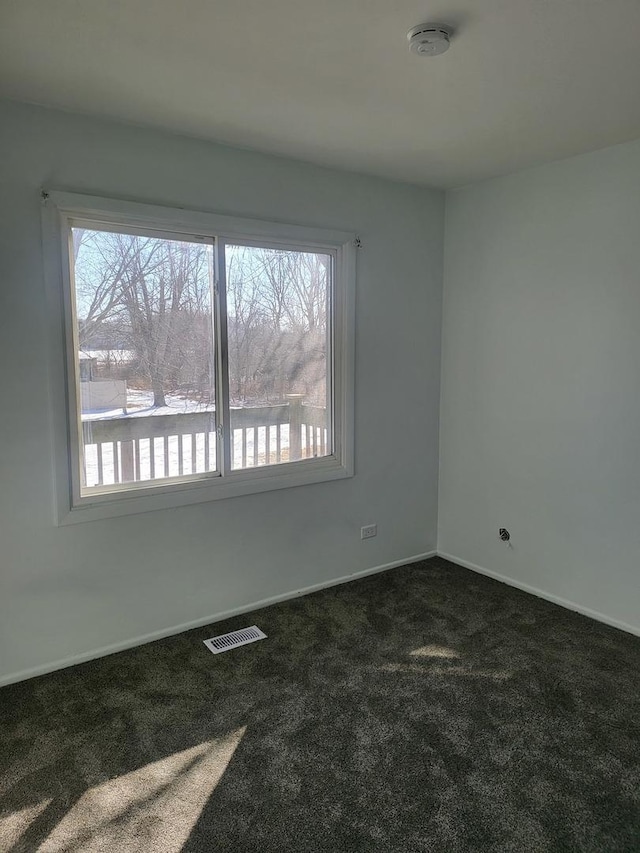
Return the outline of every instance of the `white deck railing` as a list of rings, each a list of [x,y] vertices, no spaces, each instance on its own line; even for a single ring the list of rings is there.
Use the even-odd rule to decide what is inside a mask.
[[[217,458],[215,412],[205,411],[143,417],[123,417],[83,421],[82,427],[84,449],[83,460],[83,483],[89,487],[183,476],[215,471]],[[329,452],[325,408],[304,405],[299,399],[283,405],[231,409],[232,453],[232,468],[248,468],[325,455]]]

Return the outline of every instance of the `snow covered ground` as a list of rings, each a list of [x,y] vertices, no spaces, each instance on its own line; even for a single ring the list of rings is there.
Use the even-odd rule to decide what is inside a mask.
[[[166,406],[153,408],[153,392],[127,388],[127,407],[125,414],[121,408],[86,412],[82,412],[82,420],[101,420],[126,417],[142,417],[177,414],[191,412],[215,411],[215,406],[211,404],[205,404],[176,395],[169,394],[165,395]]]

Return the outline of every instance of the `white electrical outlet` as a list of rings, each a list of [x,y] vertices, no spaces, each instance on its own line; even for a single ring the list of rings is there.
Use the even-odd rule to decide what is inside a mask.
[[[377,524],[372,524],[361,527],[361,540],[372,538],[377,536]]]

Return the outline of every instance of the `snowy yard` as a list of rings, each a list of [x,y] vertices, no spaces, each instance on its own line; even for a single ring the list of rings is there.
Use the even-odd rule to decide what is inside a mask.
[[[116,408],[82,413],[82,420],[102,420],[125,417],[143,417],[178,414],[190,412],[196,412],[215,411],[215,406],[201,403],[176,395],[167,394],[165,398],[167,406],[153,408],[153,392],[127,388],[127,409],[124,415],[122,408]]]

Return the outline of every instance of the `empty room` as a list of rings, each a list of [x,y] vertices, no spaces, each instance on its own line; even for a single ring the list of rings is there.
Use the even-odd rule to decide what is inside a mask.
[[[636,0],[268,0],[0,0],[0,853],[638,853],[640,846],[640,3]]]

